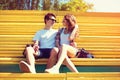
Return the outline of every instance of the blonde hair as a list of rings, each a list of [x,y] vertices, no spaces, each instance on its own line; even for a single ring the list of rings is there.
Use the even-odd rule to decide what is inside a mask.
[[[66,20],[68,24],[68,29],[71,33],[74,28],[76,23],[76,17],[74,15],[70,14],[66,14],[64,17],[65,21]]]

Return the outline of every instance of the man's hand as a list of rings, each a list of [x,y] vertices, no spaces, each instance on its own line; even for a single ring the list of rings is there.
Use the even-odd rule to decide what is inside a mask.
[[[35,51],[36,53],[39,49],[39,46],[35,44],[33,47],[33,48]]]

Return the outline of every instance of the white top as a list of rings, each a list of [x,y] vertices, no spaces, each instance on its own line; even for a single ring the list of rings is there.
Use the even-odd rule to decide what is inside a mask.
[[[69,46],[70,43],[69,38],[70,34],[65,34],[64,31],[66,29],[63,29],[60,36],[60,45],[64,44],[68,44]]]
[[[60,36],[60,45],[65,44],[70,45],[69,36],[70,36],[69,32],[68,34],[66,34],[64,32],[65,29],[63,29]],[[74,48],[77,54],[78,50],[78,49],[74,47],[73,48]]]
[[[51,48],[55,47],[55,37],[57,33],[57,30],[51,29],[49,30],[39,30],[35,35],[33,39],[33,40],[37,40],[40,41],[40,46],[39,44],[40,48]]]

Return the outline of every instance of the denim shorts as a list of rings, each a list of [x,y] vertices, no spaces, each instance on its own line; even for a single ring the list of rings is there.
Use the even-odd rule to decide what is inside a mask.
[[[50,56],[50,55],[52,48],[42,48],[44,49],[39,49],[39,53],[38,51],[39,54],[37,58],[49,58]]]
[[[49,58],[50,56],[50,55],[52,48],[42,48],[44,49],[39,49],[38,54],[38,56],[35,56],[35,59],[44,58]],[[26,55],[24,54],[25,50],[23,53],[23,54],[26,59]]]

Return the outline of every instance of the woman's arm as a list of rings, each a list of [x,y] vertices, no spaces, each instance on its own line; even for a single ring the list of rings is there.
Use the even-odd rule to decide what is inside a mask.
[[[56,47],[60,47],[60,30],[59,30],[56,35],[55,39],[55,43]]]
[[[70,42],[71,41],[74,40],[74,39],[76,36],[78,29],[78,25],[76,24],[72,32],[69,37]]]
[[[55,41],[56,47],[60,47],[60,35],[62,32],[64,28],[60,28],[58,31],[57,36],[56,34]]]

